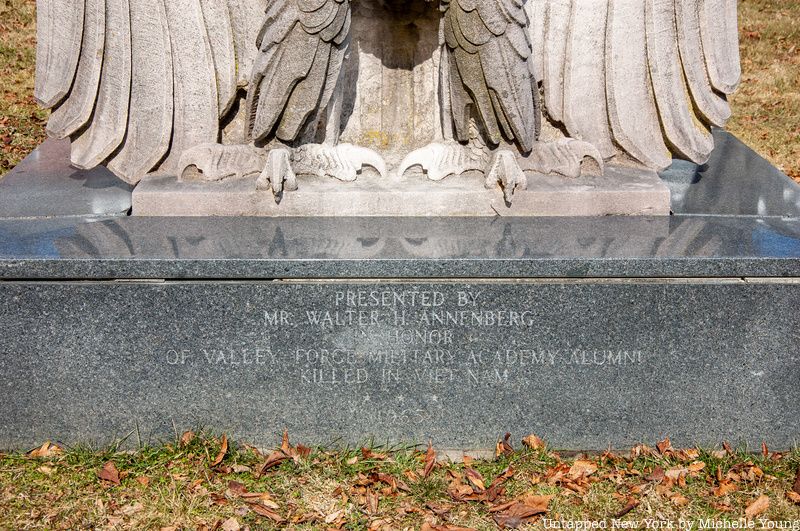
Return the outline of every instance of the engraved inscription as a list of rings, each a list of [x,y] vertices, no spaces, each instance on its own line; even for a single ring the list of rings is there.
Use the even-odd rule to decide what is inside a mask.
[[[577,370],[599,370],[641,365],[646,362],[646,352],[633,348],[592,348],[560,338],[561,344],[552,344],[545,339],[547,330],[540,326],[537,309],[499,300],[483,290],[381,289],[343,289],[330,292],[327,304],[300,310],[284,307],[258,308],[255,324],[264,339],[256,346],[206,345],[198,349],[175,348],[167,351],[165,359],[168,365],[238,369],[269,367],[282,371],[294,386],[378,387],[404,384],[494,386],[506,384],[516,379],[528,379],[548,368],[562,367]]]

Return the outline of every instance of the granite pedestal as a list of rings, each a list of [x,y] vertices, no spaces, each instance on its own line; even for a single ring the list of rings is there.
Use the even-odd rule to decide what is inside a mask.
[[[668,434],[678,445],[732,443],[787,448],[800,440],[800,196],[800,188],[731,136],[717,130],[718,150],[704,167],[678,162],[660,177],[672,192],[672,216],[580,218],[174,218],[125,216],[124,194],[111,204],[86,198],[122,190],[106,174],[43,184],[46,152],[24,162],[27,180],[12,172],[0,184],[0,448],[26,448],[45,441],[104,444],[121,437],[149,442],[169,439],[186,428],[208,427],[260,446],[271,446],[285,429],[305,444],[354,444],[368,441],[426,443],[453,449],[489,449],[507,430],[519,437],[535,432],[560,448],[595,450],[655,441]],[[29,186],[53,190],[36,205],[24,201]],[[61,209],[52,215],[40,206],[50,200]]]

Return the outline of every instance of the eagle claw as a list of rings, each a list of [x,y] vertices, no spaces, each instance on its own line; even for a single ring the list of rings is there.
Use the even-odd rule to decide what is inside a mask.
[[[292,164],[294,171],[298,174],[316,175],[323,178],[330,177],[346,182],[356,181],[363,168],[368,166],[374,168],[382,177],[386,177],[387,172],[384,160],[379,154],[370,149],[350,144],[329,145],[325,144],[307,144],[294,149],[292,156]]]
[[[583,141],[568,138],[546,143],[537,141],[530,154],[519,158],[522,170],[531,171],[542,174],[557,174],[569,178],[580,178],[583,161],[588,158],[594,160],[599,167],[602,175],[604,168],[604,161],[600,152],[594,145]]]
[[[398,169],[398,176],[402,177],[411,167],[419,166],[423,169],[430,180],[439,181],[451,175],[458,175],[470,171],[483,171],[486,163],[485,157],[473,150],[468,146],[453,142],[431,143],[424,147],[413,151],[404,158]]]

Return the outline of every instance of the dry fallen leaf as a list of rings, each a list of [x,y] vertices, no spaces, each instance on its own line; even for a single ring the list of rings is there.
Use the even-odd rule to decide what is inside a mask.
[[[242,528],[238,521],[235,517],[231,517],[223,523],[221,524],[220,529],[223,531],[238,531]]]
[[[787,498],[794,503],[800,505],[800,494],[794,491],[788,491],[787,494]]]
[[[116,485],[120,485],[120,477],[119,472],[116,466],[112,461],[107,461],[101,469],[97,474],[98,478]]]
[[[184,446],[184,447],[188,445],[193,441],[195,437],[195,433],[192,431],[185,431],[180,438],[180,446]]]
[[[620,518],[626,515],[640,505],[640,501],[633,497],[629,497],[625,506],[615,516],[616,518]]]
[[[375,492],[370,489],[367,489],[365,494],[366,508],[367,513],[371,515],[377,514],[378,510],[379,500],[378,496]]]
[[[728,480],[723,480],[719,482],[719,486],[714,488],[712,491],[713,494],[718,497],[722,497],[736,491],[737,487],[734,483]]]
[[[692,463],[688,466],[688,468],[689,472],[694,473],[698,472],[702,470],[706,467],[705,463],[701,461],[696,461]]]
[[[30,451],[27,455],[32,458],[43,458],[54,457],[52,456],[63,454],[63,449],[57,445],[54,444],[49,441],[47,441],[40,447]]]
[[[511,433],[506,433],[503,439],[499,441],[496,446],[496,450],[495,454],[497,458],[504,455],[510,455],[514,453],[513,448],[510,443]]]
[[[522,439],[522,444],[527,447],[534,450],[540,449],[544,449],[546,447],[546,443],[541,438],[534,434],[532,434]]]
[[[493,517],[496,523],[502,528],[517,528],[522,525],[528,523],[534,518],[548,512],[550,502],[554,496],[551,495],[547,496],[529,494],[510,502],[490,509],[490,511],[495,513]]]
[[[796,473],[795,479],[792,491],[800,495],[800,467],[798,467],[798,469]]]
[[[220,450],[216,457],[211,465],[212,468],[218,466],[223,460],[228,450],[228,442],[227,437],[224,433],[221,439]]]
[[[576,479],[589,476],[596,472],[598,468],[593,462],[585,460],[576,460],[569,470],[568,474],[571,479]]]
[[[732,448],[729,443],[726,441],[724,442],[723,443],[723,448],[727,454],[729,456],[734,457],[734,452]]]
[[[269,518],[277,523],[282,523],[286,520],[277,513],[277,512],[270,508],[260,504],[253,503],[248,505],[248,506],[252,511],[261,516]]]
[[[141,485],[145,487],[149,485],[150,481],[150,478],[145,476],[140,476],[136,478],[136,481]]]
[[[425,457],[425,465],[424,470],[423,477],[428,477],[432,471],[436,463],[436,453],[432,445],[432,442],[429,442],[428,448]]]
[[[661,467],[656,467],[652,473],[645,477],[646,480],[654,482],[659,483],[663,481],[665,477],[665,470]]]
[[[769,450],[767,445],[765,441],[762,441],[762,456],[766,458],[770,457],[769,456]]]
[[[37,468],[37,470],[42,473],[48,475],[52,475],[55,470],[54,468],[44,465],[41,466]]]
[[[684,496],[680,494],[675,494],[670,497],[670,501],[675,505],[680,507],[687,506],[690,502],[690,500]]]
[[[748,518],[752,518],[759,515],[763,513],[768,509],[770,504],[770,500],[768,496],[762,495],[754,501],[746,508],[745,513]]]
[[[660,454],[665,455],[673,451],[673,447],[669,437],[666,437],[665,439],[657,443],[656,448]]]
[[[486,489],[483,476],[479,472],[472,468],[465,468],[465,475],[468,481],[473,484],[474,487],[480,491],[485,491]]]
[[[120,509],[121,513],[126,516],[130,516],[144,509],[143,503],[136,502],[125,506]]]

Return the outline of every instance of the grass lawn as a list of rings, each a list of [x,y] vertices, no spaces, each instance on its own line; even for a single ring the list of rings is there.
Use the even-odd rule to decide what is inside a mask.
[[[307,448],[285,440],[281,448],[265,452],[218,438],[187,433],[171,444],[131,452],[72,449],[65,451],[47,444],[29,454],[0,455],[0,528],[5,529],[359,529],[368,530],[422,529],[433,531],[510,528],[543,529],[555,522],[602,522],[646,529],[648,523],[711,525],[752,524],[757,529],[780,525],[800,529],[800,450],[783,454],[771,453],[765,447],[758,455],[735,451],[726,445],[715,451],[674,449],[666,439],[653,448],[638,446],[629,453],[565,457],[547,448],[533,436],[516,450],[500,442],[496,458],[456,464],[436,459],[435,449],[360,449],[333,451]]]
[[[754,148],[782,170],[800,182],[800,0],[740,0],[740,15],[742,35],[743,84],[732,100],[735,115],[727,128]],[[44,128],[47,112],[38,109],[32,97],[35,50],[35,0],[0,0],[0,177],[12,168],[44,139]]]

